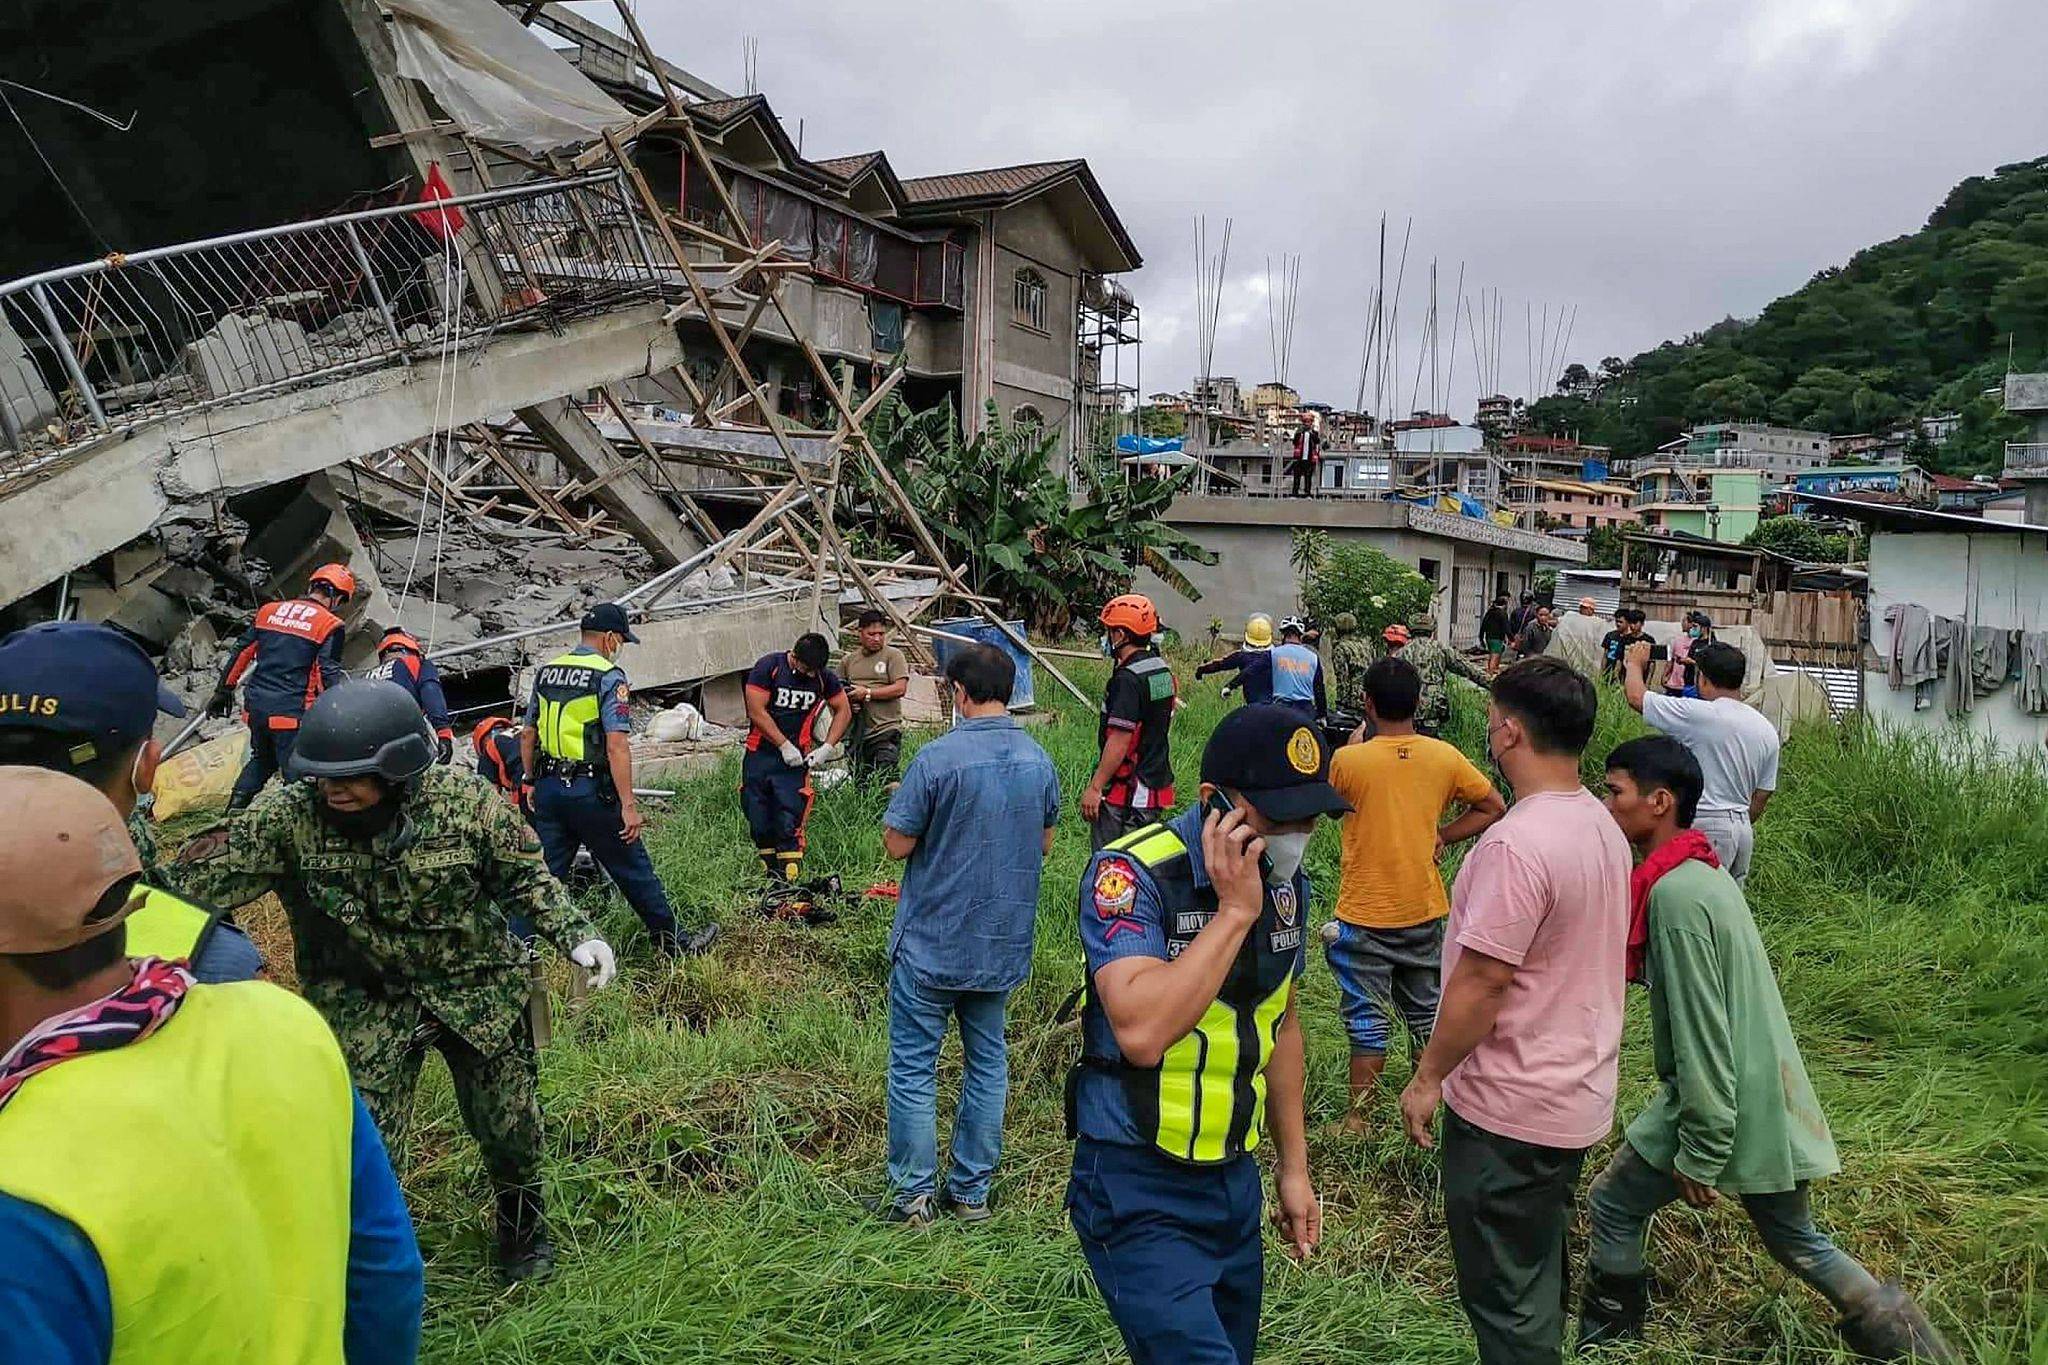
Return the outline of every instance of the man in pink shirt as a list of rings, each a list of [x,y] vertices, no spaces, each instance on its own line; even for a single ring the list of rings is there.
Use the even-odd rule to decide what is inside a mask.
[[[1462,1303],[1474,1328],[1483,1365],[1547,1365],[1560,1361],[1566,1269],[1564,1240],[1584,1155],[1611,1131],[1622,1019],[1631,853],[1619,830],[1580,780],[1580,756],[1593,731],[1598,701],[1592,683],[1558,658],[1540,655],[1503,670],[1493,683],[1487,733],[1488,750],[1515,795],[1514,804],[1469,853],[1454,885],[1442,960],[1442,997],[1434,1033],[1400,1102],[1410,1137],[1426,1149],[1440,1100],[1445,1106],[1442,1159],[1446,1217]]]

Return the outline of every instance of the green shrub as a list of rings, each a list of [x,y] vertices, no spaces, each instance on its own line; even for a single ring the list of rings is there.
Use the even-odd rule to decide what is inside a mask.
[[[1361,629],[1374,638],[1389,624],[1410,622],[1428,613],[1433,589],[1419,573],[1387,555],[1362,544],[1339,542],[1326,546],[1314,567],[1304,575],[1303,607],[1312,619],[1327,624],[1337,613],[1348,612],[1356,617]]]

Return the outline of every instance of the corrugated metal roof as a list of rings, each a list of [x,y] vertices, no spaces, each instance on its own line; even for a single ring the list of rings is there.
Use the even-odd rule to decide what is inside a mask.
[[[1082,160],[1070,160],[1038,163],[913,178],[902,182],[907,197],[912,204],[924,204],[1007,196],[1027,193],[1082,166]]]

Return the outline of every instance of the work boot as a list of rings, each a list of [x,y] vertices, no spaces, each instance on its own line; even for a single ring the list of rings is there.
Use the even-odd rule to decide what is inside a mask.
[[[1863,1358],[1878,1361],[1904,1361],[1957,1362],[1961,1360],[1910,1295],[1895,1281],[1886,1281],[1837,1323],[1838,1331],[1854,1353]]]
[[[508,1285],[545,1278],[553,1272],[554,1250],[545,1224],[541,1192],[538,1187],[528,1186],[497,1190],[496,1198],[496,1240],[500,1279]]]
[[[1642,1338],[1648,1303],[1648,1276],[1644,1272],[1632,1275],[1613,1274],[1590,1267],[1582,1297],[1577,1343],[1578,1349]]]
[[[892,1197],[860,1196],[859,1201],[863,1208],[886,1222],[902,1224],[913,1227],[927,1227],[934,1221],[936,1216],[933,1197],[928,1194],[920,1194],[905,1202],[899,1203]]]

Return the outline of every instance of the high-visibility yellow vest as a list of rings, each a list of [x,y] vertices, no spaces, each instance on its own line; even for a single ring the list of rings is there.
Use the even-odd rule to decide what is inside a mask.
[[[603,762],[605,751],[601,723],[601,680],[616,667],[601,656],[574,651],[555,658],[540,668],[535,679],[538,744],[543,755],[566,763]]]
[[[1181,1161],[1205,1164],[1228,1160],[1257,1147],[1264,1120],[1267,1069],[1294,984],[1293,966],[1300,951],[1306,907],[1298,902],[1297,882],[1267,889],[1258,923],[1248,932],[1217,996],[1191,1032],[1167,1049],[1158,1068],[1139,1068],[1117,1059],[1083,1057],[1082,1064],[1118,1073],[1136,1125],[1163,1152]],[[1165,824],[1151,824],[1111,842],[1105,850],[1121,852],[1146,869],[1159,891],[1169,952],[1194,939],[1216,911],[1213,889],[1196,886],[1182,837]],[[1100,1011],[1091,976],[1084,1009]]]
[[[127,952],[130,957],[156,957],[168,960],[191,960],[197,957],[219,918],[218,914],[161,889],[145,885],[140,888],[145,896],[144,904],[126,919]]]
[[[113,1309],[112,1365],[229,1361],[242,1365],[343,1365],[353,1103],[347,1068],[333,1034],[311,1005],[267,982],[193,986],[173,1016],[149,1037],[116,1049],[67,1060],[26,1080],[0,1115],[0,1191],[70,1220],[90,1240],[106,1272]]]

